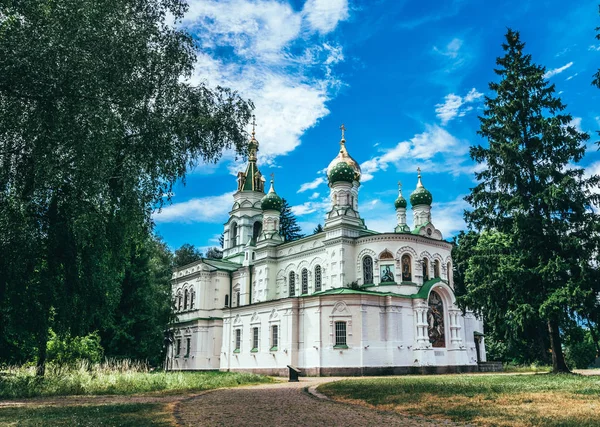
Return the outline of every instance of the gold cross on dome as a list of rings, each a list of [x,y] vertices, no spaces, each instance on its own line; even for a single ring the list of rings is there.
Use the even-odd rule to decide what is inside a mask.
[[[401,181],[398,181],[398,189],[400,192],[402,188],[402,184]]]
[[[255,115],[252,115],[252,120],[253,118],[252,125],[252,134],[254,137],[255,133],[255,129],[256,125],[255,119]]]
[[[346,139],[345,138],[345,132],[346,128],[344,124],[343,123],[340,127],[340,128],[342,132],[342,140]]]
[[[417,170],[419,177],[421,173],[421,168],[419,167],[418,166]]]

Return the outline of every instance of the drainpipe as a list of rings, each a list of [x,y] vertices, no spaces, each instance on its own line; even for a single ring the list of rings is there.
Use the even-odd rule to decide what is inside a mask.
[[[229,271],[230,284],[229,285],[229,307],[226,308],[229,310],[229,332],[228,345],[226,346],[227,350],[230,350],[232,337],[232,321],[231,317],[232,297],[232,292],[233,272]],[[227,361],[227,372],[230,372],[231,352],[226,353]]]

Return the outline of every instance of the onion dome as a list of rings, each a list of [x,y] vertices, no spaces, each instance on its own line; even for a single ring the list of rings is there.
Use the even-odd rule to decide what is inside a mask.
[[[396,209],[401,208],[406,208],[407,206],[407,202],[405,198],[403,197],[401,188],[401,184],[402,183],[398,182],[399,192],[399,194],[394,204]]]
[[[283,205],[283,200],[276,193],[274,189],[274,184],[273,173],[272,175],[270,189],[268,193],[261,199],[261,207],[263,211],[268,210],[273,210],[281,212]]]
[[[345,138],[344,133],[346,129],[343,124],[340,128],[342,131],[342,138],[340,142],[340,150],[337,157],[332,160],[327,169],[327,173],[328,177],[330,177],[335,167],[343,163],[344,164],[350,166],[353,172],[352,180],[348,182],[356,181],[360,181],[361,174],[361,170],[359,165],[349,154],[346,148],[345,143],[346,142]]]
[[[351,183],[354,181],[355,171],[350,165],[344,162],[342,162],[335,165],[328,171],[328,175],[329,183],[333,184],[337,182],[346,182]]]
[[[410,202],[412,206],[421,205],[432,205],[432,195],[423,185],[421,181],[421,177],[420,168],[418,168],[418,182],[416,188],[410,196]]]

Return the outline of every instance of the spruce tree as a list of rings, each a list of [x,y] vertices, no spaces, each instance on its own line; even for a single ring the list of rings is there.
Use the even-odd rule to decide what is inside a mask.
[[[323,226],[320,224],[318,224],[313,231],[313,234],[316,234],[324,231]]]
[[[305,236],[301,232],[301,228],[297,223],[297,219],[293,213],[290,206],[285,198],[282,198],[283,203],[280,220],[280,235],[284,238],[284,242],[290,242],[301,238]]]
[[[575,166],[585,154],[585,141],[590,137],[570,124],[572,117],[564,111],[566,107],[555,94],[555,86],[544,79],[545,68],[533,63],[530,55],[524,53],[525,44],[520,40],[519,33],[509,29],[503,47],[505,55],[497,59],[499,82],[490,82],[489,87],[495,96],[485,98],[485,107],[478,134],[488,140],[488,146],[473,146],[470,152],[472,159],[486,168],[476,174],[478,183],[466,199],[474,209],[464,214],[468,225],[481,233],[473,250],[465,276],[466,295],[462,299],[464,304],[480,310],[487,316],[517,330],[540,319],[545,323],[552,353],[553,372],[568,372],[561,346],[561,327],[571,314],[574,295],[590,293],[591,282],[587,280],[586,273],[597,246],[593,238],[597,222],[591,207],[599,199],[589,191],[598,184],[598,177],[585,178],[583,169]]]

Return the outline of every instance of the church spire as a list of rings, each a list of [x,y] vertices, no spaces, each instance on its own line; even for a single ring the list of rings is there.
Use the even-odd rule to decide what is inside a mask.
[[[264,193],[264,186],[265,180],[257,166],[257,152],[259,148],[259,143],[256,139],[256,124],[255,117],[253,114],[252,119],[252,132],[248,147],[249,152],[248,159],[248,164],[245,172],[238,172],[238,191],[255,191]]]

